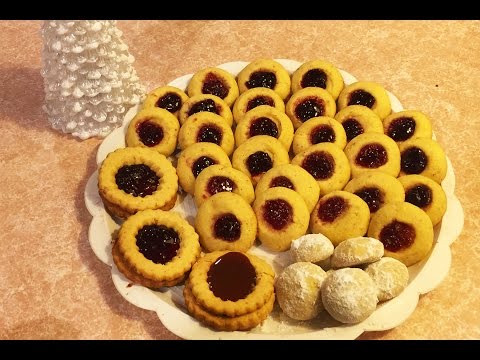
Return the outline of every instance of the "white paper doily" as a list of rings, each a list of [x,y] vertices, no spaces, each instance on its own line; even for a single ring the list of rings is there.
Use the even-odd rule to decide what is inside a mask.
[[[429,256],[421,262],[409,268],[410,276],[409,285],[398,297],[379,305],[374,313],[361,323],[353,325],[344,325],[330,318],[325,312],[317,319],[310,321],[294,321],[285,316],[277,306],[264,323],[251,331],[220,332],[204,326],[188,314],[185,308],[182,294],[183,286],[177,286],[158,291],[154,291],[138,285],[133,285],[118,270],[113,262],[111,252],[112,235],[120,226],[118,219],[113,219],[105,210],[98,193],[98,171],[94,172],[87,183],[84,194],[86,207],[93,217],[89,229],[89,242],[94,253],[103,262],[111,267],[112,277],[115,287],[124,298],[135,306],[156,312],[163,325],[173,333],[185,339],[354,339],[365,331],[380,331],[394,328],[406,320],[415,309],[420,295],[433,290],[447,275],[451,262],[450,244],[459,236],[464,224],[463,210],[459,201],[454,194],[455,178],[451,162],[447,159],[448,167],[446,177],[442,183],[447,196],[447,209],[442,221],[435,229],[435,243]],[[97,152],[97,166],[101,163],[108,153],[125,146],[125,136],[128,124],[138,111],[138,105],[127,113],[122,126],[114,131],[104,139]],[[258,245],[249,251],[261,256],[272,264],[277,273],[290,262],[288,253],[273,253]],[[193,225],[196,209],[192,196],[179,196],[175,207],[171,210],[180,213]],[[240,61],[219,65],[219,67],[235,75],[249,63]],[[185,89],[192,75],[192,73],[173,80],[169,85]],[[302,64],[291,60],[277,59],[290,72],[294,71]],[[404,110],[401,104],[393,94],[389,93],[393,112]],[[357,81],[353,76],[344,71],[340,70],[346,84]]]

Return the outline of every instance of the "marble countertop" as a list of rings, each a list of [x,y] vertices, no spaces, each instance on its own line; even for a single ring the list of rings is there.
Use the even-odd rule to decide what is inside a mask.
[[[359,79],[381,83],[399,98],[406,109],[418,109],[430,115],[437,138],[452,162],[456,175],[456,192],[465,212],[464,230],[452,246],[452,265],[448,276],[435,290],[421,297],[416,310],[403,324],[389,331],[364,333],[358,339],[480,339],[480,244],[475,234],[480,230],[480,153],[477,141],[480,134],[480,118],[478,114],[480,75],[480,21],[119,21],[118,26],[124,33],[124,38],[136,60],[135,65],[139,78],[148,89],[165,84],[177,77],[205,67],[236,60],[250,61],[259,57],[292,59],[300,61],[322,58],[351,73]],[[90,248],[87,238],[91,217],[84,205],[83,192],[88,179],[96,167],[95,156],[101,139],[79,140],[51,129],[42,108],[44,94],[41,74],[41,21],[0,21],[0,28],[0,154],[0,339],[179,339],[163,326],[154,313],[135,307],[122,298],[113,285],[109,268],[97,259]]]

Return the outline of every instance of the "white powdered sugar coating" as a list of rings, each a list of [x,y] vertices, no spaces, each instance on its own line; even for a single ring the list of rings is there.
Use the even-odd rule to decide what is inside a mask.
[[[292,241],[290,250],[293,258],[295,262],[308,262],[317,263],[325,260],[329,258],[332,254],[334,250],[334,247],[330,240],[325,236],[321,234],[307,234],[293,241]]]
[[[385,301],[393,298],[399,295],[407,286],[409,279],[409,275],[408,268],[402,263],[394,258],[384,257],[378,261],[367,266],[365,272],[372,278],[378,289],[378,294],[377,294],[379,301]]]
[[[331,261],[331,266],[334,268],[341,268],[350,267],[363,264],[368,264],[379,260],[384,254],[384,247],[382,242],[376,239],[368,237],[357,237],[355,238],[347,239],[339,244],[334,250]]]
[[[321,287],[326,275],[323,269],[318,266],[308,262],[297,262],[287,267],[276,280],[275,284],[275,288],[278,304],[285,314],[296,320],[309,320],[315,318],[323,308],[320,293]]]
[[[325,278],[321,290],[322,300],[325,308],[330,315],[337,320],[343,323],[352,324],[360,322],[366,319],[375,311],[377,303],[377,287],[371,278],[363,270],[355,268],[343,268],[335,271]]]

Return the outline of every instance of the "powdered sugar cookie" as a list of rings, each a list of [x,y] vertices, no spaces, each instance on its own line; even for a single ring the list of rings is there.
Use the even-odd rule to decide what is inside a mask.
[[[350,267],[363,264],[368,264],[379,260],[384,255],[384,247],[382,242],[376,239],[367,237],[357,237],[348,239],[340,243],[334,250],[331,264],[333,268],[341,268]]]
[[[321,234],[308,234],[298,238],[291,243],[290,251],[295,262],[306,262],[317,263],[323,261],[327,259],[332,255],[334,251],[334,247],[330,240],[325,236]]]
[[[393,298],[399,295],[407,286],[409,278],[408,268],[401,262],[393,258],[387,257],[383,257],[378,261],[369,265],[365,268],[365,272],[370,276],[378,288],[378,292],[377,294],[379,301],[385,301]]]

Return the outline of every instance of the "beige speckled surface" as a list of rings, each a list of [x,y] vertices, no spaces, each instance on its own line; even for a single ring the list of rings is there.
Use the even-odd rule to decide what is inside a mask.
[[[457,183],[456,193],[465,211],[465,230],[452,246],[452,265],[449,275],[437,289],[421,297],[416,311],[401,326],[389,331],[363,334],[360,339],[447,339],[480,338],[480,243],[477,238],[480,227],[480,154],[477,143],[480,132],[478,111],[480,76],[480,21],[158,21],[119,21],[118,25],[137,60],[135,65],[140,78],[147,88],[162,85],[181,75],[193,72],[201,68],[235,60],[252,60],[258,57],[287,58],[303,61],[315,58],[323,58],[350,72],[359,79],[379,82],[399,97],[405,108],[418,109],[430,114],[438,141],[445,149],[455,168]],[[101,140],[93,139],[81,142],[50,129],[41,107],[43,100],[43,83],[40,73],[40,21],[1,21],[0,29],[0,157],[0,339],[178,339],[164,328],[154,313],[140,309],[126,302],[114,288],[108,267],[99,261],[92,252],[87,241],[88,226],[91,218],[84,206],[83,191],[90,174],[95,170],[95,155]]]

